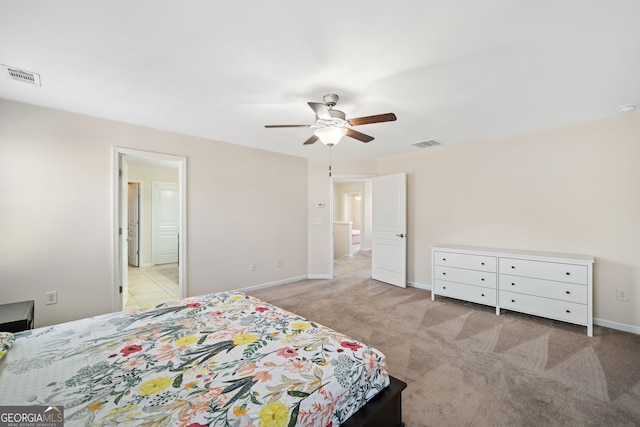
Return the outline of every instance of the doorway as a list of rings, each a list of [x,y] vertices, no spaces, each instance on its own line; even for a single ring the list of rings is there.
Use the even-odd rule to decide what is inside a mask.
[[[360,264],[364,261],[367,266],[360,266],[370,270],[372,225],[372,176],[336,176],[332,178],[331,213],[331,232],[332,240],[331,244],[332,268],[331,276],[334,276],[337,261],[346,257],[353,257],[357,255],[357,259],[350,260]],[[341,265],[346,264],[342,261]]]
[[[186,158],[177,156],[114,147],[114,268],[115,272],[113,304],[114,311],[145,306],[154,306],[152,299],[172,295],[166,300],[174,300],[186,296],[186,224]],[[175,254],[172,259],[165,258],[166,263],[156,266],[153,260],[151,216],[153,212],[151,191],[155,181],[170,181],[173,189],[171,205],[175,205],[176,211],[160,217],[172,219],[174,247],[171,251]],[[130,301],[130,284],[137,286],[137,293],[146,292],[146,303],[141,304],[137,301]],[[130,190],[129,183],[138,185],[139,194],[137,208],[138,220],[136,228],[135,215],[134,190]],[[137,258],[130,253],[136,246],[133,242],[137,233]],[[164,247],[169,248],[166,234]],[[167,180],[167,176],[174,177]]]
[[[335,264],[334,247],[338,238],[335,233],[338,227],[342,225],[336,219],[343,219],[342,212],[342,207],[336,209],[341,203],[341,193],[356,192],[351,189],[345,190],[336,186],[345,183],[351,184],[357,182],[364,182],[364,193],[362,197],[363,211],[360,237],[362,246],[361,251],[370,249],[371,258],[371,275],[373,279],[378,280],[401,287],[406,287],[406,249],[407,227],[406,204],[406,173],[398,173],[390,175],[362,178],[346,177],[336,177],[330,178],[330,242],[331,266],[330,277],[334,277]],[[352,222],[347,222],[349,230],[352,226]]]

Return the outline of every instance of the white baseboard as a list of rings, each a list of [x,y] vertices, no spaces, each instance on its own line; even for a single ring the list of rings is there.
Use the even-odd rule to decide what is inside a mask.
[[[334,278],[330,275],[326,274],[310,274],[306,277],[309,279],[330,279]]]
[[[608,320],[604,319],[594,318],[593,321],[594,325],[596,325],[613,329],[640,335],[640,326],[636,326],[622,323]]]
[[[424,284],[415,282],[410,282],[411,281],[407,282],[407,287],[411,287],[424,290],[431,291],[432,288],[431,285]]]
[[[304,280],[308,278],[307,276],[297,276],[299,277],[294,277],[282,280],[271,282],[261,284],[237,289],[237,291],[244,292],[248,291],[261,289],[273,287],[281,285],[298,281]]]

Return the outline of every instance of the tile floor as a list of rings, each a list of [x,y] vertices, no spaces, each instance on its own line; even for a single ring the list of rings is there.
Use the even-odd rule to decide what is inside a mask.
[[[128,288],[129,294],[126,309],[147,308],[152,307],[165,302],[179,299],[178,272],[178,263],[157,265],[152,267],[141,268],[129,266],[128,273]]]

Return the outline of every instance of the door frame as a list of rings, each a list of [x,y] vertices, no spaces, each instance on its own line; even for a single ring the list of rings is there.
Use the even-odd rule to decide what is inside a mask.
[[[350,181],[359,182],[364,182],[374,178],[378,175],[334,175],[330,177],[329,211],[329,245],[330,265],[329,278],[332,279],[334,278],[334,220],[335,217],[334,212],[335,208],[334,197],[334,188],[336,181],[341,182],[346,182]]]
[[[187,227],[186,220],[187,216],[186,191],[187,185],[186,181],[187,167],[186,157],[147,151],[126,148],[114,146],[112,153],[112,236],[112,263],[113,269],[112,312],[123,310],[120,289],[120,279],[122,269],[128,267],[122,265],[121,238],[119,233],[120,223],[121,196],[120,198],[121,189],[119,183],[119,160],[120,156],[136,158],[145,162],[151,166],[177,168],[178,172],[179,204],[179,224],[180,230],[178,268],[179,291],[181,299],[186,296],[187,282]]]

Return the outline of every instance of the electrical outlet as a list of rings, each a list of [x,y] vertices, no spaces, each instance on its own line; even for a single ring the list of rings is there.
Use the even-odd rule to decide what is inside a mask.
[[[57,304],[57,291],[50,291],[45,293],[45,303],[46,305]]]
[[[256,271],[256,263],[251,263],[250,266],[250,271]]]
[[[616,291],[617,293],[617,299],[620,300],[624,301],[628,301],[628,296],[627,289],[619,288],[618,287]]]
[[[281,261],[279,258],[275,260],[275,266],[276,268],[280,268],[281,266]]]

